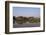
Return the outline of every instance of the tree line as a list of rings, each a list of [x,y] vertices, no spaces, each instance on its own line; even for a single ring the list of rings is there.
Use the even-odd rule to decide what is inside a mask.
[[[19,16],[17,17],[13,16],[13,23],[15,23],[15,22],[19,24],[22,24],[27,22],[32,23],[36,23],[40,22],[40,18],[28,17]]]

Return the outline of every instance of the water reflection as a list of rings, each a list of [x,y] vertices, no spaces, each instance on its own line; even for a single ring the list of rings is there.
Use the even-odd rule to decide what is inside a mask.
[[[24,27],[40,27],[40,23],[26,23],[18,24],[20,23],[15,23],[14,25],[13,23],[13,28],[17,28]]]

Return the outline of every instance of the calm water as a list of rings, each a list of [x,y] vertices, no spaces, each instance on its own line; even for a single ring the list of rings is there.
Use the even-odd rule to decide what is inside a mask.
[[[40,23],[25,23],[21,24],[15,23],[14,25],[13,23],[13,28],[17,28],[24,27],[40,27]]]

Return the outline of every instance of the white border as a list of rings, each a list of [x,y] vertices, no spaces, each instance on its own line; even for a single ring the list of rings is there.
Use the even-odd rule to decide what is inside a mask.
[[[9,30],[11,32],[16,32],[27,31],[34,31],[39,30],[43,30],[43,5],[37,5],[29,4],[31,5],[27,4],[19,4],[15,3],[14,5],[14,3],[10,3],[9,6],[9,10],[10,8],[9,13],[10,13],[9,20],[9,27],[10,25]],[[13,28],[13,18],[12,20],[13,16],[13,7],[33,7],[37,8],[35,7],[40,8],[40,16],[41,20],[40,18],[41,23],[40,21],[40,27],[34,27],[22,28]]]

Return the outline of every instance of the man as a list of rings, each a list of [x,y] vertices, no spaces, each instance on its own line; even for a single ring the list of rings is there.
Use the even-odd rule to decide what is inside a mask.
[[[15,20],[16,20],[15,16],[13,16],[13,24],[15,24]]]

